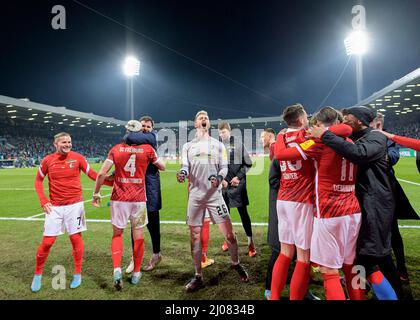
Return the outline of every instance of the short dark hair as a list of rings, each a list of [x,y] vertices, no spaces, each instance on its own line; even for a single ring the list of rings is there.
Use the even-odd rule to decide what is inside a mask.
[[[273,134],[275,137],[276,135],[276,133],[274,129],[270,128],[265,128],[264,131],[265,132]]]
[[[320,122],[326,125],[331,125],[338,121],[341,123],[343,120],[343,118],[340,112],[333,108],[328,106],[323,108],[318,111],[314,117],[315,121]]]
[[[218,125],[218,130],[228,129],[226,130],[231,131],[231,129],[230,124],[226,121],[221,121]]]
[[[287,125],[294,125],[298,121],[299,117],[304,115],[305,111],[303,105],[299,103],[296,104],[292,105],[291,105],[285,108],[283,112],[283,118]]]
[[[152,127],[154,127],[154,122],[151,116],[142,116],[139,121],[141,122],[142,121],[148,122],[149,120],[152,124]]]

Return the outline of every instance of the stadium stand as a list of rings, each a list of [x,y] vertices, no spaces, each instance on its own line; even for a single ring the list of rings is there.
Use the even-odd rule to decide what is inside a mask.
[[[55,133],[62,131],[68,132],[72,135],[74,150],[80,152],[92,161],[101,161],[106,156],[110,146],[118,142],[124,133],[125,121],[72,110],[62,107],[56,107],[33,102],[28,99],[18,99],[0,95],[0,167],[10,166],[21,167],[34,166],[38,164],[40,159],[53,150],[51,143],[52,138]],[[385,114],[385,126],[386,130],[395,134],[415,138],[420,138],[420,67],[355,105],[367,105]],[[282,108],[278,109],[279,116],[255,118],[251,117],[239,119],[223,119],[229,122],[233,130],[247,138],[243,142],[252,155],[262,154],[263,152],[259,137],[264,128],[271,127],[277,132],[286,127],[280,115]],[[175,157],[179,154],[179,145],[185,142],[193,134],[194,126],[193,120],[167,123],[161,122],[154,125],[159,134],[159,146],[168,141],[168,137],[175,134],[176,140],[176,146],[170,150],[163,152],[162,156]],[[222,119],[211,119],[212,135],[217,137],[217,125]]]

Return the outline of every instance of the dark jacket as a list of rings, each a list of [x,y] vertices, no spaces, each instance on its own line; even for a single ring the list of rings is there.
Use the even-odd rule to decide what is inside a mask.
[[[249,203],[246,186],[246,173],[252,166],[252,161],[247,151],[242,142],[235,143],[234,138],[232,135],[229,142],[223,142],[228,153],[228,172],[225,180],[229,183],[228,187],[223,189],[223,196],[229,208],[234,208],[247,206]],[[237,187],[232,187],[229,182],[236,176],[241,180]]]
[[[357,254],[376,257],[383,257],[391,254],[391,230],[395,209],[395,201],[394,192],[387,151],[387,139],[382,133],[373,131],[370,127],[359,132],[354,133],[352,137],[354,143],[347,142],[327,130],[322,137],[322,142],[350,161],[358,165],[358,169],[356,185],[356,195],[360,203],[362,214],[362,220],[357,245]]]
[[[395,214],[394,219],[406,219],[419,220],[420,218],[417,214],[415,210],[411,205],[403,189],[397,179],[395,175],[394,169],[392,167],[398,163],[400,157],[399,150],[400,149],[398,144],[391,140],[388,140],[387,142],[389,162],[391,168],[390,168],[392,175],[392,181],[394,185],[396,205],[396,210]]]
[[[160,173],[157,167],[153,164],[149,164],[147,168],[145,182],[146,182],[146,186],[147,208],[148,212],[154,212],[159,211],[162,207],[161,191],[160,178]],[[156,132],[132,132],[124,137],[124,141],[128,144],[133,145],[150,144],[156,151],[157,147]]]
[[[268,233],[268,243],[272,248],[276,248],[279,252],[280,250],[279,238],[278,229],[277,203],[278,190],[280,186],[281,172],[280,168],[279,161],[274,158],[270,165],[269,174],[269,210]]]

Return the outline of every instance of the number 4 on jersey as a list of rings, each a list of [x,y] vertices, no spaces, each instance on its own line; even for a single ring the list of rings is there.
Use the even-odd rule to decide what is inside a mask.
[[[124,167],[124,171],[129,172],[130,172],[130,177],[134,177],[135,176],[136,168],[136,154],[132,154],[127,162]]]

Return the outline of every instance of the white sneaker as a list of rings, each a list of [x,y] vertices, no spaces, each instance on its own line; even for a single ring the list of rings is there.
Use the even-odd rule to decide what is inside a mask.
[[[125,272],[125,273],[129,274],[133,272],[134,268],[134,261],[132,256],[130,263],[127,268]]]

